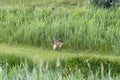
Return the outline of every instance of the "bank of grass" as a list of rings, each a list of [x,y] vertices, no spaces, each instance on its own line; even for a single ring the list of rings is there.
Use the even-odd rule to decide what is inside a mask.
[[[39,7],[37,8],[46,7],[54,6],[59,7],[63,6],[66,7],[73,7],[79,5],[83,5],[85,1],[86,3],[86,0],[48,0],[50,1],[46,0],[30,0],[32,1],[28,0],[24,1],[25,0],[0,0],[0,7],[5,8],[13,8],[28,7]]]
[[[28,47],[28,48],[23,47],[7,46],[0,46],[0,63],[8,63],[9,67],[11,68],[12,66],[24,63],[24,61],[28,60],[28,64],[32,66],[33,68],[34,63],[39,62],[42,58],[45,62],[47,61],[51,61],[51,67],[53,64],[53,68],[55,68],[56,58],[61,57],[59,58],[64,57],[65,60],[62,61],[63,67],[67,67],[67,69],[73,69],[71,70],[78,69],[75,67],[80,67],[83,72],[88,71],[88,67],[87,69],[86,67],[89,62],[93,67],[91,69],[95,71],[95,69],[99,68],[101,62],[103,62],[105,66],[105,69],[110,63],[112,71],[112,72],[119,73],[120,71],[119,67],[120,65],[119,61],[120,39],[120,26],[119,28],[120,22],[120,8],[112,8],[108,9],[96,8],[92,6],[85,6],[75,5],[73,6],[69,1],[63,2],[61,0],[60,4],[55,5],[53,4],[49,6],[46,2],[48,1],[44,0],[42,1],[47,1],[37,6],[33,4],[28,4],[20,2],[20,5],[16,6],[17,5],[12,5],[18,3],[17,0],[13,2],[9,0],[7,4],[3,1],[6,5],[7,6],[3,6],[3,4],[1,4],[3,7],[0,8],[0,43],[3,43],[11,45],[24,45],[35,46],[32,48]],[[63,49],[62,51],[57,51],[49,50],[52,48],[52,44],[51,37],[54,37],[53,36],[57,38],[61,38],[64,44]],[[71,53],[67,52],[63,52],[64,50],[71,51],[87,51],[85,50],[92,51],[101,51],[97,54],[93,53],[89,53],[85,52],[77,54],[78,55]],[[17,69],[11,69],[11,72],[8,74],[4,74],[2,75],[7,75],[11,77],[11,73]],[[112,54],[110,55],[104,51],[114,51],[112,52],[114,53],[110,52]],[[25,76],[27,75],[19,74],[26,77],[28,77],[31,75]],[[62,6],[57,7],[57,5],[63,5],[63,3],[66,3]],[[34,48],[36,47],[43,47],[41,48]],[[56,76],[54,75],[52,76],[48,76],[51,77]],[[68,76],[66,76],[68,80],[69,80]],[[114,79],[119,79],[119,77],[118,77]],[[68,6],[66,8],[65,5],[66,5]],[[8,4],[10,1],[10,5]],[[11,8],[7,7],[11,6]],[[105,52],[105,54],[102,53]],[[41,49],[44,48],[46,49]],[[59,77],[54,77],[57,78]]]
[[[27,46],[24,47],[22,46],[17,47],[19,46],[10,46],[1,44],[0,47],[0,51],[1,55],[0,53],[1,57],[3,55],[7,55],[5,56],[9,55],[13,55],[27,58],[32,59],[36,58],[40,59],[44,59],[42,60],[47,61],[55,59],[58,57],[63,55],[65,58],[70,56],[70,57],[74,56],[73,57],[77,55],[75,54],[70,53],[72,54],[68,53],[70,52],[61,51],[57,51],[50,49],[52,50],[46,49],[33,47]]]
[[[81,69],[81,72],[84,74],[88,73],[88,69],[89,70],[87,66],[89,62],[91,64],[91,68],[95,73],[95,71],[100,69],[100,66],[101,62],[104,64],[105,68],[105,72],[109,71],[108,70],[108,66],[110,63],[112,72],[116,74],[120,72],[119,65],[120,67],[120,61],[119,63],[120,58],[119,57],[120,55],[118,54],[109,53],[103,54],[105,53],[86,52],[72,53],[60,51],[47,50],[47,49],[38,48],[32,47],[34,48],[28,47],[18,47],[14,46],[0,45],[0,64],[3,66],[7,63],[9,67],[10,68],[16,66],[20,66],[27,62],[29,67],[32,68],[33,68],[34,65],[38,65],[42,60],[44,65],[45,63],[45,66],[47,62],[48,64],[51,69],[56,71],[56,62],[58,62],[62,69],[66,68],[66,71],[70,72],[69,71],[71,68],[71,71],[75,72],[76,69]]]
[[[58,70],[54,71],[50,69],[49,70],[49,65],[48,67],[44,67],[38,66],[40,67],[33,66],[35,67],[31,70],[29,69],[27,65],[23,66],[25,67],[12,67],[12,68],[8,70],[5,68],[0,67],[0,79],[3,80],[14,80],[12,79],[19,80],[105,80],[103,79],[108,80],[119,80],[120,77],[119,74],[117,75],[112,74],[111,70],[109,69],[110,70],[106,73],[103,73],[105,72],[101,70],[101,72],[96,70],[96,72],[92,74],[91,75],[91,71],[89,71],[88,76],[86,76],[82,73],[80,69],[77,69],[74,74],[72,71],[68,73],[67,71],[66,73],[66,69],[62,70],[58,68],[56,69]]]
[[[54,66],[54,67],[50,65],[53,65],[49,62],[44,62],[42,59],[36,66],[36,63],[27,63],[22,62],[22,58],[25,57],[27,58],[27,56],[23,56],[21,59],[22,64],[17,60],[20,59],[20,56],[18,57],[19,52],[17,53],[14,52],[14,56],[13,57],[11,53],[6,55],[6,56],[8,60],[9,61],[5,63],[7,64],[1,65],[0,63],[0,79],[3,80],[14,80],[12,79],[19,80],[47,80],[45,79],[54,80],[99,80],[103,79],[108,80],[119,80],[120,77],[118,76],[120,75],[119,72],[120,71],[119,68],[120,64],[119,62],[120,58],[118,57],[102,56],[94,55],[90,56],[83,54],[80,55],[80,53],[75,59],[75,57],[71,59],[70,56],[69,59],[66,61],[61,61],[60,58],[54,61]],[[6,49],[11,49],[14,51],[13,49],[17,50],[23,50],[20,48],[6,47]],[[17,64],[20,63],[20,65],[14,65],[10,66],[8,62],[13,61],[12,62],[15,64],[16,62]],[[4,58],[5,60],[5,57],[0,55],[0,60]],[[28,53],[28,47],[27,50],[24,50],[23,52],[27,51]],[[10,59],[9,57],[11,54],[12,58]],[[37,59],[41,59],[38,57],[37,55]],[[30,67],[30,64],[32,64],[32,67]],[[31,48],[29,48],[30,50],[31,53]],[[49,56],[51,55],[47,55],[45,56]],[[47,52],[49,53],[50,51]],[[50,57],[49,59],[51,60]],[[11,60],[13,60],[14,58],[14,61]],[[114,73],[117,72],[119,73]],[[25,49],[27,48],[23,48]],[[44,51],[46,52],[46,50]],[[53,54],[52,52],[51,54]],[[15,55],[16,53],[16,57]],[[66,55],[68,56],[70,55]],[[5,56],[5,53],[4,54]]]
[[[76,7],[72,9],[61,7],[54,10],[48,7],[40,8],[41,9],[33,8],[27,8],[27,9],[23,7],[18,9],[10,9],[8,8],[4,9],[0,9],[0,15],[1,13],[0,20],[0,27],[0,43],[14,44],[12,45],[19,44],[24,45],[37,46],[49,49],[51,48],[52,42],[51,37],[61,38],[64,44],[64,48],[65,50],[80,51],[88,50],[95,51],[119,51],[120,47],[120,26],[119,28],[120,22],[119,14],[120,12],[120,8],[116,8],[104,9],[99,8],[87,7],[88,8],[82,7],[76,6]]]
[[[6,63],[10,64],[10,66],[18,65],[25,62],[26,60],[31,63],[29,64],[32,65],[33,65],[33,62],[38,63],[42,60],[46,62],[46,61],[50,61],[55,60],[58,58],[56,57],[64,56],[64,58],[67,58],[77,56],[74,54],[70,54],[66,52],[56,51],[50,50],[39,48],[32,47],[34,48],[28,47],[22,47],[18,46],[20,47],[12,46],[2,45],[4,44],[0,45],[0,63],[4,63],[8,62]]]

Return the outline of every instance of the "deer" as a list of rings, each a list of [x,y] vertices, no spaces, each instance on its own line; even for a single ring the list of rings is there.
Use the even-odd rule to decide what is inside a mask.
[[[62,39],[57,39],[57,41],[54,37],[52,38],[53,42],[53,50],[60,49],[62,48],[63,44],[60,40]]]

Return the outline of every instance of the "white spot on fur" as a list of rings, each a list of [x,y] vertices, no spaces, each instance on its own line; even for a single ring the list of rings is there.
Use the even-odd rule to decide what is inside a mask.
[[[57,47],[57,45],[55,43],[53,46],[54,51]]]

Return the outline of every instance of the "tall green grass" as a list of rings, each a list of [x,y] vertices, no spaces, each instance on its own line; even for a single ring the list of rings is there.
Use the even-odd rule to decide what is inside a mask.
[[[63,70],[57,67],[56,66],[56,71],[53,71],[53,70],[49,68],[49,64],[46,64],[46,66],[42,66],[42,64],[38,65],[40,66],[35,66],[31,69],[33,70],[30,70],[27,64],[22,64],[25,66],[23,67],[19,66],[19,67],[17,66],[9,68],[11,69],[6,69],[8,68],[7,66],[1,67],[0,65],[0,80],[119,80],[120,77],[118,73],[117,75],[112,74],[110,69],[109,67],[109,71],[106,73],[104,73],[103,66],[102,64],[101,67],[101,73],[99,70],[95,70],[97,71],[93,73],[90,67],[89,68],[88,75],[86,76],[82,73],[80,69],[75,69],[77,70],[73,73],[72,71],[68,72],[67,73],[66,69],[63,69]]]
[[[0,43],[15,44],[28,45],[52,49],[52,42],[51,37],[61,38],[64,44],[63,49],[77,51],[82,50],[101,51],[111,51],[111,50],[115,51],[120,49],[120,8],[116,8],[104,9],[89,7],[90,8],[80,7],[79,6],[71,9],[67,8],[56,8],[54,11],[50,8],[29,8],[9,9],[0,9]]]

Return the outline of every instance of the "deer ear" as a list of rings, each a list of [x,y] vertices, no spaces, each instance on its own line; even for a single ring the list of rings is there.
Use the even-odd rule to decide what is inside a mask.
[[[52,39],[53,45],[55,42],[55,38],[53,36]]]

